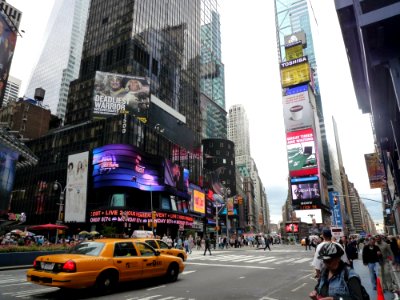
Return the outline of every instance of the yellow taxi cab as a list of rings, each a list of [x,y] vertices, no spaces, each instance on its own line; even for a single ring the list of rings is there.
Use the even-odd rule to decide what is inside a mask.
[[[151,238],[134,238],[134,240],[139,241],[145,242],[157,250],[163,255],[165,254],[179,257],[180,258],[184,261],[188,260],[187,259],[187,255],[185,250],[184,250],[173,248],[163,241],[159,239]]]
[[[99,240],[81,242],[69,250],[68,253],[39,256],[35,260],[32,268],[27,271],[27,281],[42,285],[63,288],[70,288],[74,289],[92,287],[92,286],[101,291],[111,291],[120,282],[164,276],[170,282],[176,281],[179,273],[183,272],[185,266],[180,258],[168,255],[163,255],[147,244],[138,240],[116,239],[97,239]]]

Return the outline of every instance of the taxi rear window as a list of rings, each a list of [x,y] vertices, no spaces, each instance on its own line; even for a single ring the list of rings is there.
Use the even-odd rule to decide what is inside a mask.
[[[73,254],[77,254],[93,256],[99,256],[99,255],[104,247],[104,243],[94,242],[83,242],[76,245],[68,251],[68,253]]]

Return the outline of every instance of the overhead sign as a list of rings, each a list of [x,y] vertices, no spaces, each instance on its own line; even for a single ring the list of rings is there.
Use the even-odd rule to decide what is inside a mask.
[[[307,129],[291,132],[287,132],[287,149],[288,155],[289,173],[290,177],[299,177],[313,175],[318,174],[318,168],[316,152],[313,131],[311,127]]]
[[[310,80],[310,68],[307,57],[303,56],[304,57],[294,59],[286,62],[281,62],[281,80],[283,88],[288,87],[299,84],[309,82]]]
[[[286,131],[292,131],[304,128],[312,127],[313,123],[313,111],[308,94],[308,90],[299,93],[283,96],[283,108],[284,120]]]
[[[343,223],[341,211],[341,202],[339,199],[339,193],[337,192],[329,192],[329,199],[331,211],[331,223],[335,226],[342,227],[343,225]],[[334,201],[334,199],[336,196],[337,201]]]

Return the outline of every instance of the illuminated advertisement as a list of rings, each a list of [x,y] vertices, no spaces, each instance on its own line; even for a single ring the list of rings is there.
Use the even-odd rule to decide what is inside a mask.
[[[329,199],[332,216],[331,214],[331,222],[334,226],[338,227],[342,227],[343,225],[343,223],[341,211],[341,206],[338,192],[329,192]],[[335,200],[336,197],[336,202]]]
[[[321,197],[320,192],[319,182],[318,178],[313,177],[313,180],[306,178],[301,178],[301,180],[291,180],[292,201],[292,205],[296,207],[300,205],[307,205],[320,204],[320,201],[314,201],[316,200],[320,200]]]
[[[290,94],[283,97],[283,110],[284,120],[286,131],[292,131],[304,128],[308,128],[312,127],[313,121],[313,111],[308,94],[308,89],[306,91],[294,94]]]
[[[368,175],[371,189],[378,188],[384,188],[385,186],[384,182],[385,176],[385,171],[383,165],[380,161],[377,153],[372,153],[368,154],[364,154],[365,158]]]
[[[304,57],[294,59],[289,61],[283,62],[280,64],[281,68],[281,82],[283,88],[308,82],[310,81],[310,68],[307,57],[303,56]]]
[[[148,191],[164,191],[162,167],[161,159],[155,156],[141,153],[138,149],[131,145],[121,144],[112,144],[93,149],[93,178],[94,188],[118,186],[132,187]]]
[[[284,40],[285,48],[289,47],[294,44],[301,43],[305,49],[307,46],[307,42],[306,35],[304,31],[299,31],[288,35],[284,36]]]
[[[193,195],[193,211],[196,212],[204,214],[205,212],[205,195],[203,192],[194,189],[193,192],[192,197]]]
[[[189,170],[181,167],[176,163],[174,163],[167,159],[164,159],[164,181],[165,185],[176,188],[181,191],[186,192],[188,191],[189,183]]]
[[[15,152],[8,148],[0,146],[0,213],[5,214],[8,212],[10,196],[11,196],[11,192],[13,188],[16,169],[16,165],[19,155],[17,152]]]
[[[15,27],[7,22],[9,18],[5,16],[1,11],[0,14],[0,99],[3,99],[7,82],[10,67],[13,57],[15,47],[17,39],[17,35],[14,28]]]
[[[90,212],[90,223],[121,222],[137,223],[142,224],[146,224],[152,220],[152,212],[142,212],[130,210],[112,209],[100,209],[98,210],[94,210]],[[156,212],[156,224],[165,224],[172,225],[174,224],[192,227],[193,221],[194,221],[193,217],[176,213]]]
[[[86,222],[87,187],[88,169],[88,164],[89,152],[85,152],[81,153],[68,156],[67,175],[67,181],[65,193],[65,222]]]
[[[291,132],[287,132],[286,136],[287,138],[287,149],[288,155],[289,173],[290,177],[298,177],[303,176],[314,175],[318,173],[318,169],[316,152],[314,140],[314,136],[312,128]]]
[[[135,116],[144,122],[147,122],[148,113],[150,102],[150,85],[147,79],[143,77],[137,77],[112,73],[101,72],[97,71],[95,78],[95,87],[93,101],[93,117],[104,117],[116,115],[121,112],[125,112],[126,111]]]
[[[304,210],[295,210],[296,217],[301,218],[301,222],[304,222],[308,224],[312,224],[316,223],[317,224],[321,224],[322,222],[322,213],[321,209],[308,209]]]
[[[304,56],[303,51],[303,46],[301,42],[302,41],[299,41],[292,44],[288,47],[285,47],[285,57],[286,61],[287,61],[299,58]]]
[[[226,208],[227,206],[228,215],[230,216],[234,215],[234,204],[233,197],[231,197],[227,199]]]
[[[286,224],[285,227],[285,232],[288,233],[295,233],[299,232],[299,225],[295,223],[289,223],[291,224]]]

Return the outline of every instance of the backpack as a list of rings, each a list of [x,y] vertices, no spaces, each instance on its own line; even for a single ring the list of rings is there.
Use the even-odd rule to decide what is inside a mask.
[[[364,286],[363,286],[359,277],[355,277],[359,280],[361,288],[362,295],[362,299],[365,300],[370,300],[370,297]],[[346,266],[345,268],[344,279],[346,283],[346,285],[349,279],[349,268]]]

